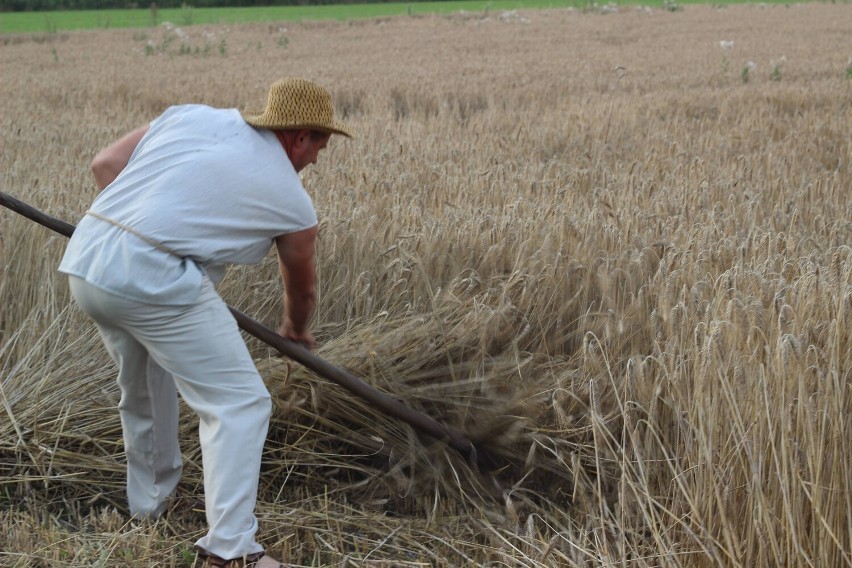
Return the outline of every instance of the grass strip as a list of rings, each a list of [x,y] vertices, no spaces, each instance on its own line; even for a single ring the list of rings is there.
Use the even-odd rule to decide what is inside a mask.
[[[257,22],[364,19],[405,15],[415,16],[465,11],[486,13],[520,9],[573,8],[581,9],[608,3],[582,0],[459,0],[434,2],[402,2],[375,4],[352,4],[340,5],[198,8],[187,5],[181,8],[159,9],[155,18],[149,8],[34,12],[7,12],[0,15],[0,34],[29,33],[49,33],[88,29],[139,28],[152,27],[167,21],[179,26],[207,24],[232,24]],[[621,0],[612,4],[629,5],[674,6],[670,0],[630,1]],[[715,4],[744,3],[740,0],[716,0]],[[704,3],[704,0],[687,0],[676,4]],[[789,0],[776,0],[772,3],[787,4]]]

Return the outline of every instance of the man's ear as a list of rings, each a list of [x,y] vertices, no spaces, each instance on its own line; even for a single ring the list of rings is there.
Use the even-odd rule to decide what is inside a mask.
[[[301,148],[305,147],[309,145],[311,140],[311,131],[307,129],[298,130],[295,137],[296,144]]]

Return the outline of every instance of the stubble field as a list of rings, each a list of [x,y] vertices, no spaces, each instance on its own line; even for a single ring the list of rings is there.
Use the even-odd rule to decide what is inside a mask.
[[[852,110],[852,8],[848,3],[788,6],[691,6],[673,11],[635,8],[464,14],[365,21],[101,31],[0,37],[1,190],[75,224],[97,193],[87,165],[99,148],[177,102],[260,109],[270,82],[287,74],[311,78],[332,90],[341,117],[358,129],[355,141],[336,140],[303,177],[320,214],[318,354],[442,422],[469,433],[495,458],[496,467],[478,467],[247,338],[276,403],[261,481],[259,537],[271,553],[299,566],[852,566]],[[0,566],[192,566],[192,544],[204,528],[199,452],[191,413],[183,412],[184,479],[166,518],[152,525],[127,521],[123,495],[123,462],[114,368],[91,325],[70,302],[66,282],[56,271],[65,240],[8,211],[0,211]],[[228,302],[274,327],[281,307],[274,259],[232,270],[220,290]]]

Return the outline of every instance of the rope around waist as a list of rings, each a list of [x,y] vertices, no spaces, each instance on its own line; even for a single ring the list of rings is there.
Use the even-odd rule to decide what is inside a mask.
[[[184,258],[184,256],[166,246],[126,225],[120,222],[92,211],[88,210],[85,214],[106,222],[112,224],[112,225],[130,233],[139,238],[148,244],[163,252],[176,256],[180,258]]]

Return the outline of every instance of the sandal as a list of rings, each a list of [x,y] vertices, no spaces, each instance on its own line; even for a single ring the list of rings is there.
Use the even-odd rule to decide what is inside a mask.
[[[203,561],[200,568],[287,568],[285,565],[261,552],[261,553],[254,554],[239,558],[227,560],[213,555],[199,555]]]

